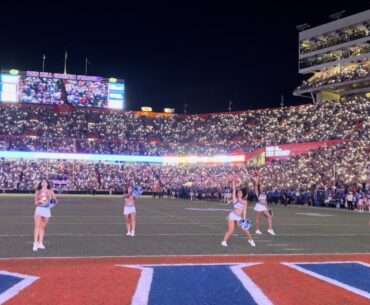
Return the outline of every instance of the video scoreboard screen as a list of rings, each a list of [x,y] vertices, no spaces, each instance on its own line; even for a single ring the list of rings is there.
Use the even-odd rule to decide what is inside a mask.
[[[88,107],[124,109],[125,103],[125,86],[123,80],[118,80],[114,78],[107,79],[102,77],[66,74],[32,71],[15,74],[5,73],[0,74],[0,101],[4,102],[58,105],[67,105],[81,107]]]

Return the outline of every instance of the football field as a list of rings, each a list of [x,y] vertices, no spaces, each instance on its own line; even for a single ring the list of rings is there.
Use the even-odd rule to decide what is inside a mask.
[[[266,218],[262,223],[262,235],[253,235],[257,247],[251,247],[240,230],[236,230],[229,240],[227,249],[220,244],[227,227],[226,217],[232,206],[217,202],[143,198],[137,200],[137,225],[135,237],[127,236],[122,214],[122,199],[118,196],[90,196],[64,195],[59,197],[59,203],[52,211],[52,217],[46,231],[45,250],[32,251],[33,233],[33,197],[25,195],[0,195],[0,304],[167,304],[171,305],[194,304],[299,304],[350,304],[368,304],[370,297],[370,240],[369,213],[348,212],[344,210],[295,206],[287,207],[274,206],[273,224],[276,236],[267,235]],[[255,220],[253,207],[248,208],[248,218]],[[50,295],[43,293],[51,289],[54,293]]]

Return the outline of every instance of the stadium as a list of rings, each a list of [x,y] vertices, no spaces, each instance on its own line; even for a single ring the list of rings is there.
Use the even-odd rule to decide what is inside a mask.
[[[369,304],[370,291],[370,9],[319,26],[299,31],[298,72],[307,78],[293,91],[296,97],[309,97],[313,102],[294,106],[196,114],[176,113],[171,109],[154,113],[149,106],[136,111],[126,109],[126,82],[122,79],[39,71],[2,70],[0,78],[0,304],[226,304]],[[56,200],[56,208],[45,205],[47,198]],[[250,219],[253,226],[246,228],[241,224]]]

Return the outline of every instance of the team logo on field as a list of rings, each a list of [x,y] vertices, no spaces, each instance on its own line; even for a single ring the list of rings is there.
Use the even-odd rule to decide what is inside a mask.
[[[16,295],[22,290],[30,285],[39,278],[39,277],[22,274],[9,272],[0,270],[0,304],[2,304]]]
[[[122,265],[122,267],[137,268],[142,270],[141,276],[138,283],[137,288],[132,300],[132,304],[139,305],[148,305],[159,304],[163,305],[184,304],[260,304],[268,305],[273,304],[268,298],[251,279],[243,269],[259,264],[261,263],[236,263],[234,264],[182,264],[160,265]]]
[[[79,263],[83,264],[83,272],[75,274],[70,273],[75,263],[74,259],[62,261],[51,269],[51,264],[40,264],[37,276],[10,272],[13,264],[6,268],[3,261],[0,273],[0,305],[12,299],[12,304],[32,305],[34,300],[41,304],[49,304],[51,296],[45,293],[48,289],[56,293],[55,298],[62,304],[91,304],[99,300],[100,304],[165,305],[217,304],[229,305],[270,304],[355,304],[368,305],[370,298],[370,270],[369,257],[364,255],[364,261],[359,257],[354,261],[343,259],[336,261],[317,261],[317,256],[310,261],[309,256],[301,256],[302,261],[298,262],[290,257],[285,257],[285,262],[276,257],[252,256],[255,262],[244,262],[249,256],[244,257],[238,262],[225,262],[226,256],[217,257],[196,256],[185,259],[173,257],[137,258],[133,261],[146,262],[142,264],[130,264],[128,258],[101,259],[99,264],[84,264],[79,258]],[[69,284],[62,290],[54,289],[61,275]],[[168,262],[163,264],[151,263],[152,262]],[[105,280],[103,284],[101,280],[100,273]],[[306,287],[302,291],[298,287]],[[32,284],[37,280],[37,286]]]
[[[141,269],[141,275],[132,301],[132,305],[151,305],[158,304],[169,305],[176,304],[180,305],[187,304],[274,304],[268,296],[268,290],[264,291],[248,276],[248,267],[259,265],[263,268],[263,263],[232,263],[230,264],[183,264],[119,265],[123,267]],[[300,272],[333,285],[333,290],[339,287],[365,298],[370,299],[370,265],[362,262],[342,262],[315,262],[279,263]]]
[[[282,263],[282,264],[311,276],[347,290],[351,292],[370,299],[370,265],[362,262],[337,262],[314,262],[292,263]]]

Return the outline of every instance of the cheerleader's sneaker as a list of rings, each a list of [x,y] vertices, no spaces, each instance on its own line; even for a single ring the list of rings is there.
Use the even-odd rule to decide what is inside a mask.
[[[254,241],[252,240],[248,240],[249,244],[253,247],[257,246],[256,245]]]
[[[33,244],[33,251],[37,251],[38,249],[38,244],[39,243],[35,242]]]

